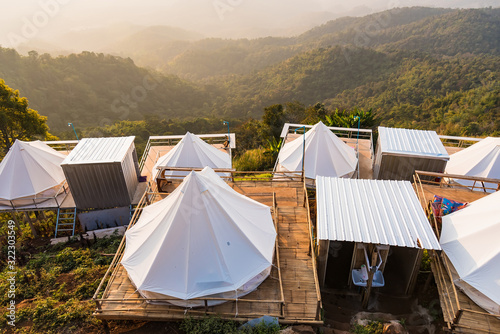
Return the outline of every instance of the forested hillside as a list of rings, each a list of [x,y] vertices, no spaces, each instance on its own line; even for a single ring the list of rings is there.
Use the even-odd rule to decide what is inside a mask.
[[[0,78],[30,100],[30,106],[46,116],[52,132],[56,134],[67,129],[67,123],[72,122],[81,127],[100,126],[122,120],[141,120],[147,115],[155,115],[164,120],[203,117],[245,120],[249,118],[260,119],[266,106],[296,101],[305,105],[324,104],[329,110],[361,108],[372,111],[380,123],[385,125],[436,129],[442,133],[475,135],[500,134],[500,37],[500,8],[456,10],[417,7],[391,10],[359,18],[344,18],[332,21],[293,38],[270,38],[232,40],[210,39],[187,41],[198,37],[179,30],[179,41],[172,37],[173,30],[156,27],[139,32],[141,36],[155,35],[154,49],[148,41],[138,44],[138,54],[144,48],[152,48],[150,58],[171,74],[161,74],[135,65],[135,60],[90,52],[57,57],[32,52],[24,57],[9,49],[0,49]]]
[[[47,54],[39,55],[32,51],[28,57],[20,56],[15,50],[0,48],[0,77],[11,87],[18,90],[29,99],[31,107],[48,117],[48,123],[52,130],[59,130],[67,128],[67,122],[72,122],[81,127],[105,124],[124,119],[135,120],[142,119],[144,114],[157,114],[163,117],[196,116],[209,113],[210,109],[207,104],[212,98],[210,92],[194,84],[182,80],[175,76],[161,75],[135,66],[132,60],[101,54],[86,52],[80,54],[54,58]]]
[[[269,38],[253,40],[224,40],[212,39],[197,41],[185,46],[185,50],[160,68],[164,70],[191,79],[198,79],[231,74],[244,74],[276,64],[300,53],[331,46],[360,47],[375,48],[382,51],[405,50],[452,56],[468,53],[481,54],[486,53],[500,55],[500,9],[479,9],[457,10],[416,7],[410,8],[394,9],[360,18],[348,17],[335,20],[320,26],[294,38]],[[142,58],[141,62],[148,65],[148,59]]]
[[[260,114],[263,106],[297,100],[308,105],[321,101],[329,108],[350,109],[357,107],[372,110],[383,125],[416,128],[436,129],[445,134],[461,135],[500,134],[500,57],[491,55],[471,56],[457,56],[450,58],[437,58],[426,54],[403,51],[387,53],[364,48],[354,49],[333,47],[302,54],[267,70],[232,81],[227,84],[228,98],[216,104],[216,109],[223,110],[234,118],[246,111],[248,116]]]

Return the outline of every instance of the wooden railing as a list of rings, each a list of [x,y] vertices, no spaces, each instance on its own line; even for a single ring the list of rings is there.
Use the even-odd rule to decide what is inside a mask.
[[[285,307],[285,303],[283,287],[282,280],[280,264],[279,250],[278,233],[278,219],[279,219],[277,203],[276,197],[276,193],[273,192],[273,218],[276,232],[277,236],[275,242],[276,260],[276,264],[278,272],[278,276],[280,288],[280,293],[282,302],[281,303],[280,309],[281,317],[284,318]]]
[[[60,141],[44,141],[44,143],[56,150],[59,151],[71,151],[79,142],[79,140],[64,140]]]
[[[234,317],[240,316],[251,317],[256,317],[268,315],[280,318],[284,318],[284,307],[285,303],[281,275],[279,257],[278,240],[276,237],[275,246],[275,267],[278,273],[278,277],[281,297],[279,300],[261,300],[241,298],[233,298],[211,297],[193,298],[188,301],[202,301],[205,306],[205,310],[199,310],[187,309],[181,306],[169,305],[169,311],[187,313],[191,314],[229,316]],[[110,302],[120,302],[124,304],[130,303],[136,305],[138,301],[156,302],[183,301],[176,298],[171,297],[159,298],[147,298],[139,297],[114,299],[105,297],[109,295],[111,285],[110,283],[116,276],[120,268],[120,263],[124,253],[126,241],[125,234],[112,261],[92,298],[96,303],[97,313],[101,312],[103,303]],[[279,313],[274,314],[266,313],[238,313],[238,308],[236,308],[235,313],[231,313],[209,312],[209,301],[221,301],[219,302],[232,301],[238,303],[248,303],[269,304],[275,303],[279,305]],[[156,190],[156,186],[153,181],[148,187],[141,199],[128,226],[127,230],[136,224],[144,208],[148,205],[152,203],[159,194]],[[275,194],[273,193],[274,223],[277,230],[277,212]],[[115,310],[106,308],[107,313]],[[123,311],[122,307],[114,311]],[[155,313],[155,310],[150,311]]]
[[[150,136],[147,143],[140,161],[139,166],[141,172],[142,172],[152,146],[175,146],[185,135],[167,135],[165,136]],[[214,145],[218,144],[222,147],[227,138],[227,133],[220,134],[202,134],[196,135],[209,143],[209,144]],[[227,149],[230,156],[231,156],[231,150],[235,148],[236,138],[234,133],[230,133],[230,141],[229,145]]]
[[[316,291],[317,301],[316,315],[315,320],[321,320],[321,313],[322,307],[321,292],[319,286],[319,281],[317,273],[316,253],[315,244],[313,241],[314,236],[314,232],[310,212],[310,208],[309,203],[306,183],[304,178],[303,182],[304,200],[304,206],[307,210],[307,214],[309,237],[309,254],[311,257]]]
[[[53,196],[38,196],[35,194],[32,198],[20,199],[26,203],[21,205],[17,205],[10,199],[10,207],[12,207],[7,210],[24,211],[28,211],[50,209],[59,208],[62,204],[66,198],[69,193],[69,188],[65,179],[59,187],[55,195]],[[58,200],[59,195],[60,196],[64,194],[64,196]],[[52,200],[55,202],[47,202]],[[32,203],[28,203],[29,200]]]
[[[483,331],[479,328],[472,328],[464,326],[459,322],[464,318],[464,314],[471,313],[484,316],[491,319],[500,317],[499,315],[463,308],[459,299],[459,293],[456,288],[453,279],[449,261],[445,253],[441,251],[429,250],[436,282],[441,288],[440,295],[445,319],[449,319],[447,325],[450,330],[461,327],[471,330]],[[430,184],[441,187],[455,187],[459,189],[471,190],[471,188],[448,183],[447,178],[462,179],[488,183],[494,183],[500,186],[500,180],[496,179],[482,178],[475,178],[457,175],[420,171],[416,171],[414,175],[414,184],[416,193],[426,213],[436,235],[439,239],[441,229],[430,207],[430,203],[426,203],[423,184]],[[430,176],[436,178],[435,180],[426,180],[420,176]],[[496,190],[500,189],[497,186]]]
[[[454,136],[438,135],[440,139],[444,146],[455,147],[465,148],[470,146],[482,140],[484,138],[463,137]]]
[[[419,178],[421,183],[429,184],[441,187],[452,187],[458,189],[474,191],[494,192],[500,190],[500,179],[467,176],[454,174],[439,173],[435,172],[419,171],[415,171],[415,173]],[[473,185],[471,186],[464,185],[452,180],[463,180],[473,182]],[[492,184],[495,186],[491,187],[487,186],[487,184]],[[427,176],[427,178],[422,178],[422,176]]]

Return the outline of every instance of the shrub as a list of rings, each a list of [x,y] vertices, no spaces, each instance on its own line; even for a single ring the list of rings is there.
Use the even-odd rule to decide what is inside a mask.
[[[269,154],[265,149],[253,149],[247,151],[235,159],[233,165],[234,168],[239,171],[250,171],[273,170],[275,160],[273,154]]]
[[[253,327],[248,326],[242,327],[237,322],[228,320],[223,320],[219,317],[209,317],[211,316],[200,319],[195,319],[191,317],[184,318],[179,328],[189,334],[210,334],[214,333],[237,334],[278,334],[281,328],[278,324],[267,324],[262,322]]]
[[[359,324],[355,324],[352,329],[351,332],[355,334],[383,334],[384,325],[382,322],[378,321],[371,321],[366,325],[364,326]]]

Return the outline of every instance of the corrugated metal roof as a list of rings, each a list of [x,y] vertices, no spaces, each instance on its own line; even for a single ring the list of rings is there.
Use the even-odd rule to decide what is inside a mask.
[[[71,164],[105,163],[116,162],[121,162],[124,158],[131,145],[133,144],[135,138],[134,136],[120,137],[96,138],[83,138],[60,165]]]
[[[326,240],[360,242],[405,247],[431,249],[441,249],[438,241],[409,181],[347,179],[318,176],[316,180],[317,192],[317,211],[318,239]]]
[[[378,127],[381,148],[383,153],[430,157],[444,159],[449,159],[449,156],[444,146],[435,131],[420,130],[397,128],[392,128]]]

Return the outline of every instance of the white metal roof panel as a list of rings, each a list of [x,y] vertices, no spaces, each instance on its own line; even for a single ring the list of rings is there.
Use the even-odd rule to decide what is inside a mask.
[[[127,137],[118,137],[96,138],[83,138],[60,165],[71,164],[107,163],[114,162],[121,162],[124,158],[131,145],[134,143],[135,136],[131,136]]]
[[[444,146],[435,131],[419,130],[412,129],[394,128],[378,127],[381,149],[381,153],[386,153],[400,155],[420,156],[448,160],[449,156]]]
[[[326,240],[360,242],[405,247],[441,250],[440,245],[409,181],[347,179],[318,176],[316,180],[317,192],[317,211],[318,239]]]

